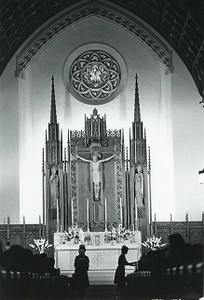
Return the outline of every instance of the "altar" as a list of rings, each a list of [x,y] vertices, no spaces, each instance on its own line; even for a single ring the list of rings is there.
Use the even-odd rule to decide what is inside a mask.
[[[104,233],[100,232],[96,232],[92,233],[92,240],[93,242],[86,245],[86,254],[89,258],[90,262],[89,271],[88,273],[91,286],[92,285],[97,284],[104,285],[113,284],[115,271],[118,263],[118,258],[121,253],[121,247],[125,244],[129,249],[128,253],[126,257],[129,262],[138,261],[141,255],[141,234],[139,230],[132,235],[131,239],[125,240],[121,242],[111,241],[107,242],[102,238]],[[75,244],[73,240],[67,241],[64,233],[55,233],[55,267],[60,269],[60,273],[67,276],[71,277],[74,272],[74,259],[78,254],[79,244]],[[135,267],[131,266],[126,266],[126,275],[135,271]],[[93,244],[96,240],[98,244]]]
[[[68,131],[67,148],[62,156],[63,143],[59,136],[59,125],[57,122],[57,118],[54,87],[54,80],[52,77],[51,104],[51,108],[50,123],[46,132],[45,159],[43,154],[43,195],[45,195],[43,202],[43,211],[44,221],[47,226],[47,238],[51,244],[53,242],[54,232],[65,231],[72,226],[76,225],[93,234],[92,246],[108,247],[111,245],[103,245],[103,239],[99,233],[109,231],[119,226],[134,231],[140,230],[143,240],[149,235],[148,181],[146,143],[146,138],[143,134],[143,124],[140,118],[139,97],[135,97],[135,103],[134,120],[129,143],[132,148],[125,152],[124,135],[123,129],[107,130],[106,115],[101,117],[96,108],[93,109],[93,113],[89,117],[85,115],[84,122],[84,126],[85,130],[72,130]],[[136,76],[136,87],[135,96],[138,92],[137,80]],[[119,249],[121,245],[117,245]]]
[[[74,261],[78,253],[79,245],[84,244],[87,250],[86,254],[90,259],[89,276],[91,284],[113,284],[114,276],[121,250],[122,245],[127,245],[129,249],[127,256],[128,262],[139,261],[141,254],[141,234],[143,239],[148,236],[149,226],[148,172],[147,165],[146,136],[143,132],[143,123],[140,117],[140,109],[137,80],[136,75],[134,120],[129,137],[130,149],[125,151],[124,131],[121,129],[107,130],[106,115],[101,116],[95,107],[91,116],[84,116],[84,130],[68,130],[67,149],[63,150],[63,139],[59,135],[59,126],[57,119],[54,85],[54,78],[52,78],[50,123],[46,132],[45,159],[43,150],[43,195],[45,194],[43,205],[44,211],[43,215],[48,229],[46,233],[50,243],[54,244],[55,254],[55,267],[60,269],[60,273],[71,277],[74,272]],[[126,274],[134,272],[134,267],[127,266]]]

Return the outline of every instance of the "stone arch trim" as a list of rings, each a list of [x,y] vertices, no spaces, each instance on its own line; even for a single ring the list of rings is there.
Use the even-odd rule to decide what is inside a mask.
[[[74,9],[64,12],[63,14],[56,18],[45,27],[32,38],[24,47],[16,58],[16,76],[22,76],[24,72],[29,65],[44,48],[46,44],[52,40],[56,35],[60,33],[64,30],[82,19],[84,19],[94,15],[114,23],[128,31],[136,37],[140,39],[145,46],[150,50],[165,67],[169,72],[173,72],[172,57],[172,51],[146,26],[137,19],[137,18],[126,11],[120,10],[114,6],[107,5],[103,3],[99,3],[95,4],[91,4],[79,5],[72,8]]]

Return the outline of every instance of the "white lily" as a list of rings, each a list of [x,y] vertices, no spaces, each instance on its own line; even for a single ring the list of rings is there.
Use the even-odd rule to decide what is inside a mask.
[[[157,237],[153,235],[152,237],[147,237],[146,241],[141,244],[145,247],[145,248],[150,249],[154,251],[160,249],[166,245],[166,243],[162,244],[161,243],[161,237]]]
[[[47,249],[53,246],[51,245],[53,244],[49,244],[48,240],[42,238],[42,237],[39,239],[33,239],[33,244],[29,244],[30,247],[38,251],[39,251],[40,254],[44,253],[46,250]]]

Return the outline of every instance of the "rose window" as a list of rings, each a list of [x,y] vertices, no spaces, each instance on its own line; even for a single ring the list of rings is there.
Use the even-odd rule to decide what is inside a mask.
[[[119,65],[115,59],[111,55],[104,51],[100,50],[90,50],[83,53],[75,59],[71,66],[70,73],[70,80],[73,90],[82,97],[87,100],[101,100],[105,99],[114,93],[117,89],[120,83],[121,76],[119,75],[121,74]]]

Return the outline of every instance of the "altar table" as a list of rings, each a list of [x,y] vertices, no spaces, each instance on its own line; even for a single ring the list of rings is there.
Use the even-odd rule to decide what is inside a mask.
[[[106,244],[99,246],[86,246],[86,254],[89,258],[90,262],[89,273],[88,271],[89,276],[90,284],[113,284],[115,270],[117,266],[118,258],[121,253],[121,248],[124,243],[115,243],[114,245],[110,244]],[[56,245],[55,250],[55,267],[60,269],[60,274],[65,275],[71,276],[74,272],[74,262],[75,258],[78,254],[79,244],[65,243],[67,244],[60,244]],[[126,254],[127,261],[131,262],[139,260],[141,255],[141,249],[139,244],[133,243],[126,243],[126,245],[129,249],[127,256]],[[130,273],[134,272],[135,267],[131,266],[126,266],[126,275]]]

